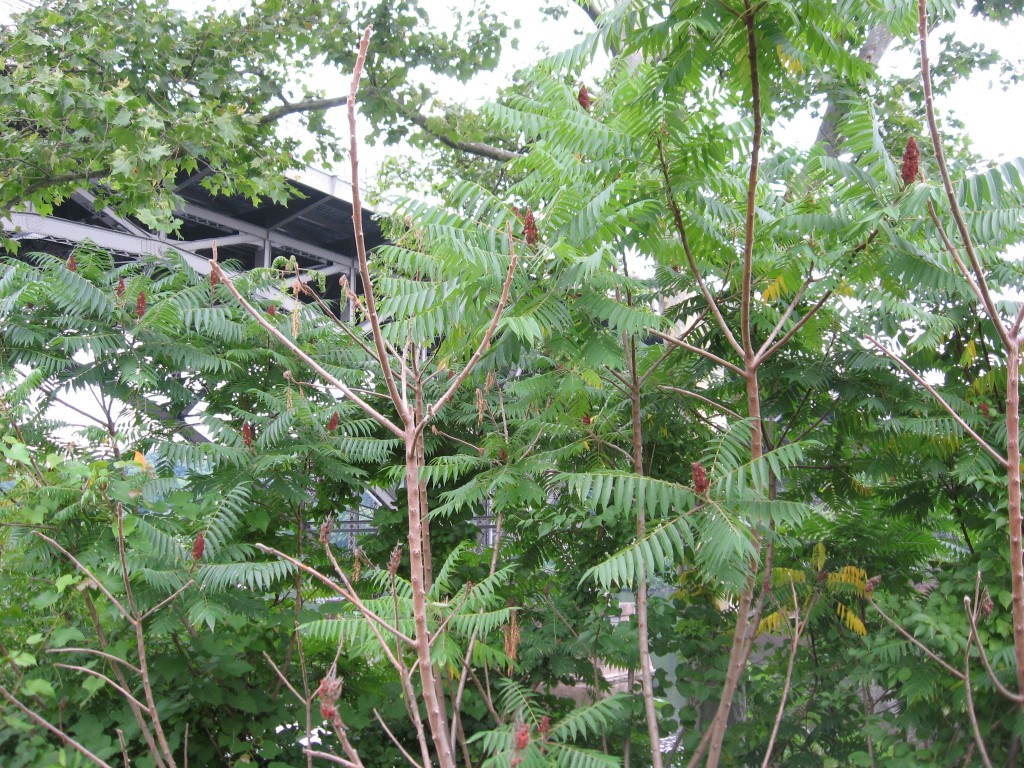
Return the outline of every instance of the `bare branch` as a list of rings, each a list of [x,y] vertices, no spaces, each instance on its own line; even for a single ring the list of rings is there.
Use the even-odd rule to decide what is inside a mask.
[[[718,304],[716,297],[711,294],[701,274],[689,244],[680,208],[671,189],[670,176],[664,145],[659,136],[657,140],[662,172],[666,187],[666,194],[676,230],[684,250],[690,270],[707,305],[714,315],[720,328],[735,351],[742,356],[744,352],[743,348],[736,339],[724,317]]]
[[[74,665],[59,663],[53,665],[57,667],[80,672],[99,678],[108,684],[120,693],[128,702],[137,707],[148,715],[152,716],[150,709],[131,694],[128,690],[117,683],[105,674],[89,668],[78,665]]]
[[[297,102],[287,102],[271,109],[258,120],[260,125],[265,125],[275,122],[288,115],[301,112],[325,111],[332,108],[346,105],[348,101],[348,96],[342,96],[305,100]]]
[[[438,132],[432,129],[426,117],[421,114],[403,110],[402,115],[411,122],[433,136],[443,144],[453,149],[495,161],[504,163],[523,156],[522,154],[504,149],[480,142],[469,142],[453,139],[446,134]]]
[[[983,304],[1001,339],[1006,346],[1011,346],[1008,332],[997,309],[963,214],[956,196],[945,158],[934,109],[932,83],[927,45],[927,15],[926,0],[918,0],[918,31],[921,66],[921,76],[925,100],[926,114],[936,162],[950,209],[972,268]]]
[[[60,552],[91,580],[91,584],[94,584],[111,602],[122,616],[131,623],[135,623],[135,618],[99,580],[93,575],[91,571],[72,555],[62,546],[53,539],[36,530],[30,532],[45,541]]]
[[[277,676],[280,681],[293,695],[298,701],[305,705],[309,705],[310,699],[304,696],[298,692],[286,677],[283,672],[265,650],[262,654]]]
[[[349,768],[360,768],[362,767],[358,764],[334,754],[308,748],[304,748],[303,753],[307,755],[324,759],[329,762]]]
[[[172,594],[156,605],[151,608],[138,619],[142,622],[151,615],[175,599],[190,586],[195,583],[193,579],[191,579]]]
[[[977,714],[975,709],[970,674],[970,656],[972,644],[977,641],[980,647],[980,640],[976,634],[976,616],[972,615],[970,595],[964,597],[965,610],[970,621],[971,627],[965,649],[964,658],[964,673],[963,677],[967,712],[972,728],[972,732],[983,763],[986,768],[992,768],[992,764],[987,751],[977,718]],[[980,586],[980,571],[979,573],[978,585]],[[975,607],[975,612],[979,609]]]
[[[881,616],[885,621],[904,637],[921,650],[927,656],[956,678],[962,681],[964,680],[964,674],[949,664],[938,656],[899,624],[885,613],[869,595],[867,601]]]
[[[511,223],[506,223],[507,236],[509,242],[510,262],[498,303],[489,325],[480,343],[469,360],[444,393],[431,405],[427,409],[416,429],[417,434],[422,432],[423,428],[431,421],[433,417],[451,398],[469,375],[480,359],[490,346],[491,339],[498,325],[503,311],[508,301],[511,286],[518,260],[511,231]]]
[[[397,627],[393,627],[362,603],[358,596],[325,576],[315,569],[288,555],[278,550],[257,542],[256,547],[259,551],[276,556],[288,562],[317,579],[350,602],[367,618],[389,632],[398,639],[410,645],[414,645],[413,640],[401,632]]]
[[[733,372],[746,379],[747,375],[743,369],[731,363],[709,351],[699,347],[694,346],[672,336],[653,329],[647,329],[650,333],[669,343],[700,355]]]
[[[729,416],[739,420],[743,418],[738,413],[719,403],[698,393],[688,390],[667,385],[660,385],[658,389],[674,392],[697,399],[710,405]]]
[[[893,360],[933,397],[972,438],[978,444],[991,456],[1004,467],[1009,467],[1007,459],[998,452],[967,424],[965,420],[948,403],[945,399],[914,370],[897,355],[888,349],[872,336],[868,335],[864,337],[888,357]]]
[[[367,316],[371,326],[372,337],[378,353],[378,358],[387,389],[402,420],[408,424],[412,415],[408,405],[399,392],[387,353],[378,315],[373,287],[369,272],[365,241],[362,226],[362,208],[359,178],[358,140],[356,112],[356,97],[373,27],[368,26],[364,31],[354,68],[348,104],[348,114],[350,138],[350,156],[354,237],[359,271],[363,284]]]
[[[129,662],[114,655],[103,651],[88,648],[68,647],[52,648],[47,650],[47,653],[79,653],[92,654],[124,666],[137,674],[141,674],[141,670],[137,667]]]
[[[373,709],[373,713],[376,719],[386,734],[414,768],[421,768],[420,764],[416,761],[397,739],[389,728],[376,709]]]
[[[309,366],[329,384],[339,390],[349,399],[361,408],[366,414],[393,433],[400,437],[404,435],[403,430],[365,401],[349,387],[330,373],[275,326],[265,319],[262,314],[246,300],[216,261],[211,259],[210,263],[215,273],[244,309],[266,330],[287,348],[293,354]]]
[[[2,685],[0,685],[0,694],[17,708],[25,714],[34,722],[52,733],[64,743],[74,749],[101,768],[113,768],[110,764],[101,759],[69,735],[26,706],[12,694]]]

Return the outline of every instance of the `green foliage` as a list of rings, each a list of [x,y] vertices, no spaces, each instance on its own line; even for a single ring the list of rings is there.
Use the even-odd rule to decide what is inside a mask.
[[[764,122],[758,180],[748,191],[753,134],[748,29],[726,4],[620,2],[577,49],[548,59],[478,115],[429,121],[450,143],[485,138],[520,151],[500,175],[457,164],[433,202],[401,200],[372,266],[385,339],[425,374],[424,400],[442,394],[482,340],[514,252],[511,299],[477,368],[423,435],[433,577],[426,596],[432,660],[448,696],[462,684],[461,723],[474,765],[618,766],[628,738],[636,765],[651,753],[636,692],[610,693],[604,670],[640,668],[639,629],[627,608],[644,577],[661,734],[679,737],[676,762],[694,751],[724,683],[738,597],[750,584],[765,607],[723,763],[760,764],[785,680],[791,684],[774,751],[778,765],[836,765],[964,762],[971,746],[963,687],[872,612],[878,605],[955,668],[963,663],[967,633],[962,603],[980,569],[994,603],[980,637],[1000,681],[1014,682],[1005,539],[1006,474],[925,391],[866,345],[867,334],[898,350],[989,443],[1002,450],[1006,368],[994,328],[981,314],[942,237],[955,236],[924,140],[923,179],[904,186],[898,164],[908,134],[920,135],[920,95],[899,79],[884,81],[855,53],[878,23],[909,39],[917,20],[907,7],[807,1],[756,5],[753,30]],[[117,596],[125,596],[113,523],[118,505],[125,511],[125,565],[133,593],[145,608],[165,604],[146,624],[156,687],[177,750],[188,726],[192,764],[298,763],[301,709],[266,663],[264,652],[309,690],[332,661],[346,685],[338,706],[367,766],[404,760],[375,720],[377,710],[406,750],[417,751],[402,688],[371,625],[353,605],[255,545],[266,544],[332,575],[316,532],[375,485],[395,489],[396,505],[376,510],[377,533],[339,563],[367,608],[409,637],[416,632],[408,552],[391,552],[408,534],[403,445],[350,403],[337,400],[236,306],[232,297],[172,256],[129,265],[83,245],[73,272],[62,258],[30,254],[0,262],[2,437],[2,682],[57,719],[102,755],[118,759],[110,724],[121,724],[133,754],[145,741],[117,693],[53,663],[62,648],[106,646],[127,661],[138,655],[122,621],[82,575],[32,532],[50,532]],[[428,99],[409,69],[424,60],[459,78],[494,56],[491,19],[454,55],[456,37],[421,29],[416,4],[342,7],[260,5],[248,15],[210,12],[190,20],[159,5],[136,8],[69,2],[31,11],[21,29],[53,29],[9,38],[0,99],[9,157],[32,159],[11,170],[0,209],[31,201],[44,213],[87,177],[101,182],[100,201],[152,223],[170,216],[174,178],[208,163],[210,190],[280,196],[292,146],[259,117],[273,111],[289,58],[308,55],[351,66],[351,45],[337,39],[372,17],[376,25],[363,112],[386,140],[398,139]],[[966,224],[1007,319],[1015,317],[1024,274],[1004,253],[1023,239],[1024,166],[1017,160],[982,169],[963,153],[951,164]],[[385,403],[372,351],[309,304],[270,320],[338,377]],[[1019,718],[971,658],[973,694],[995,762],[1010,758]],[[838,107],[839,154],[788,147],[784,119],[827,98]],[[58,762],[59,745],[11,714],[0,725],[0,756]],[[57,423],[54,407],[95,391],[105,417],[81,427]],[[579,71],[599,45],[622,54],[579,103]],[[277,290],[283,273],[272,268],[237,277],[247,297]],[[725,332],[744,324],[760,363],[754,380]],[[790,674],[786,649],[792,610],[808,625]],[[949,75],[988,59],[955,49],[937,66]],[[479,546],[474,519],[501,526],[496,548]],[[744,275],[748,192],[754,202],[750,273]],[[668,348],[652,331],[680,336],[700,352]],[[141,81],[154,56],[168,59],[160,79]],[[93,655],[74,659],[107,670]]]

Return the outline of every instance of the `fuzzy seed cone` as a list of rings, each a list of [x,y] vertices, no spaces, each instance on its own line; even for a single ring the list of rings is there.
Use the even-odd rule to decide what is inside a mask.
[[[192,551],[192,558],[195,563],[202,559],[205,548],[205,541],[203,533],[200,530],[195,539]]]
[[[74,253],[72,253],[69,258],[67,263],[67,267],[69,271],[73,272],[77,272],[77,264]]]
[[[329,432],[333,433],[337,429],[339,422],[339,416],[337,412],[335,412],[330,419],[327,427]]]
[[[918,176],[919,168],[920,151],[914,136],[910,136],[907,141],[905,151],[902,160],[901,174],[904,185],[908,185],[914,182]]]
[[[270,304],[268,308],[268,313],[271,317],[275,316],[277,311],[276,304]]]
[[[332,518],[328,518],[321,524],[319,539],[322,544],[329,544],[331,535],[333,531],[333,522]]]
[[[138,295],[136,306],[136,312],[137,318],[141,318],[144,314],[146,310],[146,296],[144,291],[141,291]]]
[[[523,722],[518,727],[515,734],[515,751],[519,752],[524,750],[528,747],[530,739],[530,727],[527,723]]]
[[[396,575],[401,563],[402,554],[403,550],[401,545],[397,545],[393,550],[391,554],[387,570],[390,576],[394,576]]]
[[[532,209],[528,209],[525,215],[523,232],[525,241],[528,246],[532,246],[537,244],[539,240],[538,232],[534,216]]]
[[[589,113],[591,104],[588,92],[586,87],[584,84],[580,89],[578,96],[578,103]]]
[[[699,495],[707,492],[709,488],[709,483],[706,470],[700,462],[693,462],[691,469],[692,473],[692,484],[694,489]]]
[[[243,423],[242,432],[243,442],[246,447],[251,447],[253,443],[253,429],[250,423],[247,421]]]
[[[123,296],[125,292],[126,288],[123,276],[119,281],[116,291],[116,296],[119,298]]]

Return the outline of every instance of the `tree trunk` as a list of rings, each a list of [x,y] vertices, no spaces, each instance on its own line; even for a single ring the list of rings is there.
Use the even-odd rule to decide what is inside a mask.
[[[438,695],[439,683],[436,670],[430,659],[430,635],[428,623],[423,549],[424,531],[428,524],[421,506],[422,482],[420,478],[421,460],[414,423],[410,420],[406,427],[406,477],[409,527],[408,538],[417,663],[430,732],[441,768],[456,768],[454,752],[448,738],[447,719],[443,700]]]

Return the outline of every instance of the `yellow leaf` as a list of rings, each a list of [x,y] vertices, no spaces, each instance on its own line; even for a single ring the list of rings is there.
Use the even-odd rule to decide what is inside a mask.
[[[856,291],[843,278],[834,291],[835,295],[849,297],[855,295]]]
[[[757,634],[759,635],[764,632],[773,632],[777,631],[783,620],[783,615],[780,611],[776,611],[761,619],[757,628]]]
[[[777,53],[784,68],[792,75],[796,75],[802,73],[804,69],[802,62],[796,57],[791,55],[784,51],[781,44],[777,46]]]
[[[967,365],[973,362],[978,356],[976,341],[972,339],[968,342],[960,360],[960,365]]]
[[[775,586],[788,586],[791,579],[794,584],[801,584],[806,582],[806,574],[801,570],[785,568],[772,568],[772,581]]]
[[[842,603],[837,603],[836,610],[837,614],[843,621],[847,628],[860,636],[866,636],[867,630],[863,622],[855,613]]]
[[[145,470],[148,466],[148,465],[144,455],[138,451],[134,451],[133,461],[138,464]]]
[[[818,542],[815,547],[815,557],[814,562],[816,571],[822,571],[826,557],[826,550],[823,542]]]
[[[858,592],[863,593],[866,587],[867,575],[864,569],[854,566],[847,565],[828,575],[828,582],[831,584],[845,584],[854,587]]]
[[[778,300],[787,288],[784,278],[780,275],[773,280],[764,290],[762,294],[762,300],[765,302],[772,302]]]

